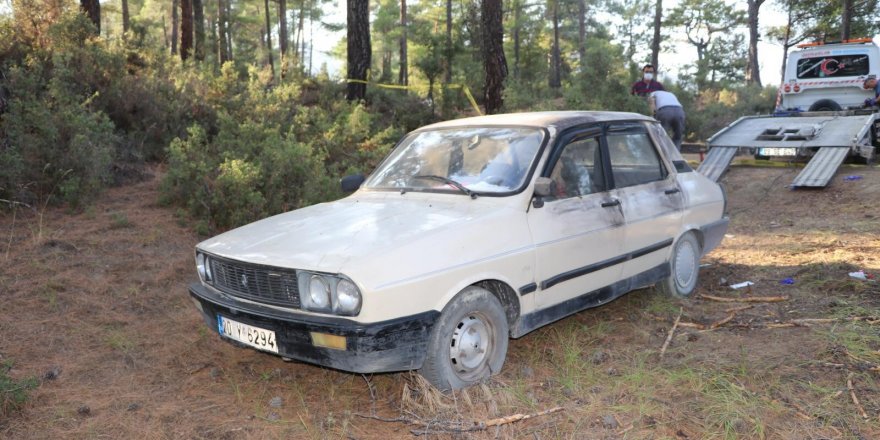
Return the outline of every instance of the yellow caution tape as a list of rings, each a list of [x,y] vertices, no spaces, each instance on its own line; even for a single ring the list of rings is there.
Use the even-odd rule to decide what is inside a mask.
[[[372,83],[364,80],[350,79],[346,79],[347,82],[352,83],[358,83],[375,86],[382,88],[403,90],[416,89],[426,89],[428,86],[408,86],[393,84]],[[456,88],[462,89],[466,97],[476,112],[482,116],[483,114],[466,84],[448,84],[440,86],[453,89]]]

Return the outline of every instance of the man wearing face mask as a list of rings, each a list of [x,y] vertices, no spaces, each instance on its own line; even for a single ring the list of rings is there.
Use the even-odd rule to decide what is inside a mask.
[[[654,66],[650,64],[646,64],[642,69],[643,73],[642,79],[632,84],[631,91],[631,95],[646,96],[653,92],[665,90],[662,84],[654,80],[655,70]]]

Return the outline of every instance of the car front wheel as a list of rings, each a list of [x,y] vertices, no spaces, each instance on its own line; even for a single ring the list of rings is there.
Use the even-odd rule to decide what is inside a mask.
[[[463,290],[446,306],[431,332],[428,343],[428,354],[419,373],[440,390],[460,389],[477,383],[500,371],[505,359],[508,345],[508,325],[504,309],[497,297],[487,290],[472,286]]]
[[[702,251],[700,244],[695,235],[691,232],[687,232],[678,239],[674,246],[669,263],[671,273],[669,277],[658,283],[659,290],[663,293],[678,297],[689,297],[695,290],[699,274],[699,262]]]

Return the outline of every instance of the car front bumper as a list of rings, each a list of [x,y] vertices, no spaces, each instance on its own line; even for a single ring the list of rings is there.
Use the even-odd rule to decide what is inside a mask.
[[[246,324],[275,332],[279,356],[355,373],[375,373],[419,369],[424,361],[429,333],[440,313],[435,310],[387,321],[366,324],[339,317],[323,317],[308,315],[296,315],[268,307],[236,301],[198,283],[189,285],[189,293],[199,305],[206,324],[217,332],[218,315]],[[345,337],[345,349],[335,349],[318,346],[313,342],[313,333]],[[237,342],[220,335],[231,342]]]

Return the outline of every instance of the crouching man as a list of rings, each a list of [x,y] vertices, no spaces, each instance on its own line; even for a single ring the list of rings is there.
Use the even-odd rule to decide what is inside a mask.
[[[666,130],[672,132],[672,140],[680,152],[685,128],[685,114],[681,104],[674,94],[666,91],[655,91],[650,94],[648,101],[650,109],[655,119],[659,121]]]

